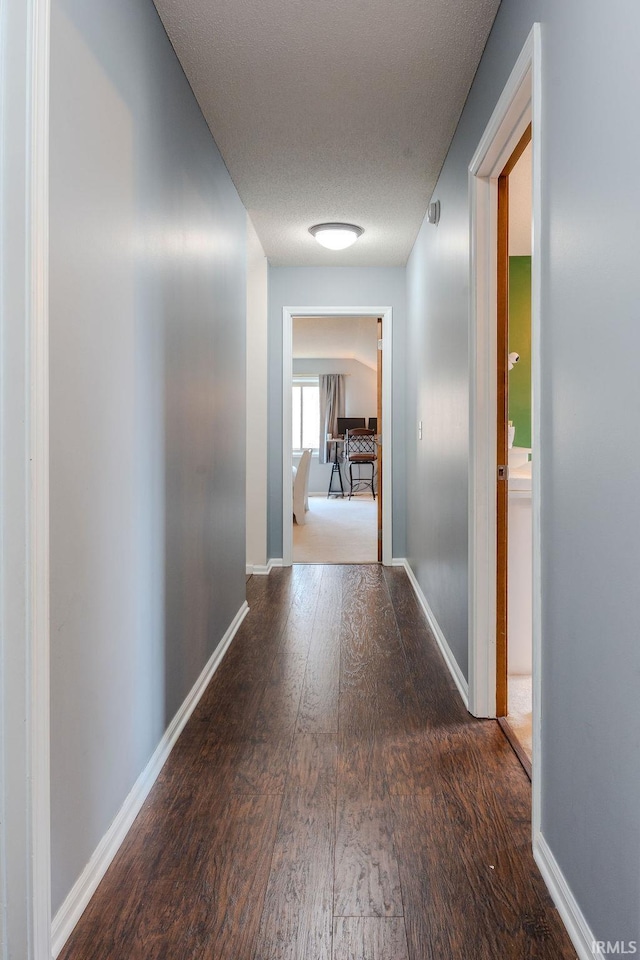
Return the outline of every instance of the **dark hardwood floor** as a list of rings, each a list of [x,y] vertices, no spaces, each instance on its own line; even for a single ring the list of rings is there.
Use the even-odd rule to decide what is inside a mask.
[[[375,566],[304,566],[251,578],[247,586],[251,611],[175,748],[125,842],[62,953],[61,960],[363,960],[568,960],[576,956],[533,860],[530,848],[530,783],[496,722],[474,720],[464,709],[403,570]]]

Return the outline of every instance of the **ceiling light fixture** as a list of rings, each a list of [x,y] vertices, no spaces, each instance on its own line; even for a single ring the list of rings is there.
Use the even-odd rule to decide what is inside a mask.
[[[364,232],[363,228],[347,223],[323,223],[315,225],[309,228],[309,232],[320,244],[329,249],[334,250],[342,250],[352,245]]]

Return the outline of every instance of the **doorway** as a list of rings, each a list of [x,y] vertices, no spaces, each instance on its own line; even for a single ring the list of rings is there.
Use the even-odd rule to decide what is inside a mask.
[[[379,563],[379,540],[378,508],[381,498],[380,469],[382,450],[379,438],[382,425],[378,413],[379,323],[379,317],[293,317],[292,439],[293,475],[293,563]]]
[[[531,431],[531,204],[532,188],[531,165],[531,128],[529,124],[498,178],[497,209],[497,410],[496,551],[496,715],[527,773],[531,775],[532,747],[532,466],[535,459]]]
[[[359,504],[371,513],[371,561],[390,565],[392,556],[392,486],[391,467],[392,435],[391,402],[392,339],[393,312],[391,307],[304,307],[283,309],[283,374],[282,391],[283,413],[283,565],[288,566],[295,561],[293,531],[294,484],[292,480],[294,463],[293,445],[294,401],[292,386],[294,378],[294,321],[302,324],[317,317],[334,323],[341,318],[347,320],[360,319],[371,326],[370,351],[375,360],[371,362],[371,397],[352,416],[365,420],[364,429],[371,429],[375,438],[374,497],[364,482],[352,498],[352,504]],[[349,472],[341,465],[315,463],[316,487],[319,473],[325,472],[321,490],[314,491],[310,482],[310,493],[319,493],[318,499],[349,502]],[[325,434],[324,441],[331,453],[331,458],[335,463],[337,446],[343,446],[343,439],[331,437],[329,445]],[[337,557],[325,558],[319,556],[311,562],[338,562]],[[359,473],[366,480],[370,471],[353,469],[354,477]],[[299,361],[306,358],[297,357],[296,362],[297,371],[302,370]],[[340,479],[346,496],[341,497]],[[318,372],[308,369],[309,375]]]
[[[540,441],[540,339],[541,145],[539,136],[541,111],[541,54],[540,25],[535,23],[495,108],[469,166],[470,228],[471,241],[470,276],[471,301],[470,318],[469,580],[469,710],[477,717],[497,717],[499,713],[498,669],[497,550],[497,466],[509,466],[499,460],[497,420],[498,355],[497,332],[498,290],[498,196],[499,178],[531,123],[532,135],[531,364],[531,430],[535,459],[531,465],[532,546],[532,748],[532,818],[534,839],[539,835],[541,810],[541,628],[540,473],[543,450]]]

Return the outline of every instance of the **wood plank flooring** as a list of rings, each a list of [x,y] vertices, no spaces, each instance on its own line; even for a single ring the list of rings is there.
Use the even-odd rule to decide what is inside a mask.
[[[374,566],[304,566],[251,578],[246,586],[251,610],[175,748],[127,838],[62,953],[61,960],[405,960],[569,960],[576,956],[534,863],[530,848],[530,783],[495,721],[475,721],[464,709],[403,570]]]

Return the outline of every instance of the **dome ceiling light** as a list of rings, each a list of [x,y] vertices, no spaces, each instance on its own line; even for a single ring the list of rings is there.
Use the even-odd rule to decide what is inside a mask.
[[[309,232],[320,244],[329,249],[334,250],[340,250],[345,249],[353,244],[364,232],[363,228],[352,224],[331,222],[333,223],[323,223],[315,225],[309,228]]]

